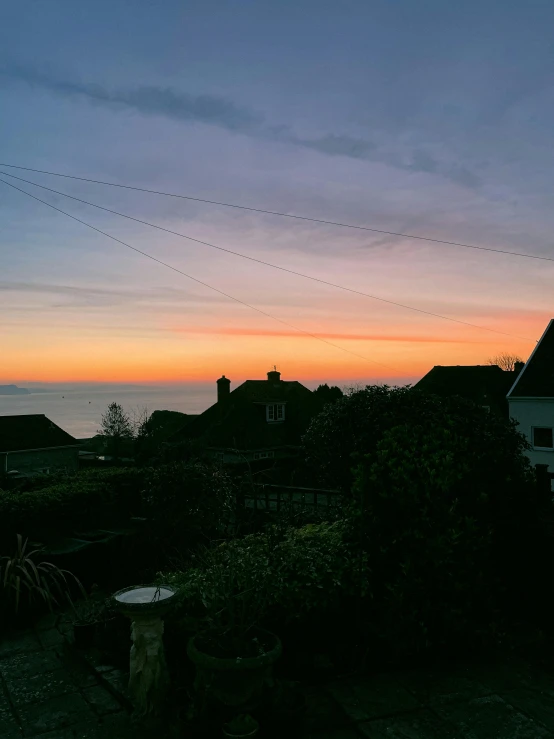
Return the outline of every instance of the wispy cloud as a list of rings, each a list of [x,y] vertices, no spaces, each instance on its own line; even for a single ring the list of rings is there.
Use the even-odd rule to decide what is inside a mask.
[[[101,85],[60,79],[52,75],[27,67],[4,65],[0,72],[5,78],[29,84],[66,97],[82,97],[95,104],[116,109],[134,110],[144,115],[159,116],[184,123],[198,123],[212,125],[232,132],[312,150],[326,156],[337,156],[382,163],[399,169],[441,176],[465,188],[477,188],[481,183],[481,179],[461,164],[441,162],[423,149],[416,149],[404,156],[391,152],[369,139],[342,134],[329,133],[315,138],[298,136],[290,126],[267,121],[264,115],[247,107],[237,105],[227,98],[211,95],[193,95],[167,87],[150,85],[127,89],[110,90]]]
[[[134,109],[145,115],[158,115],[181,121],[211,124],[234,131],[247,131],[260,126],[263,122],[263,117],[255,112],[238,106],[224,98],[207,95],[196,96],[176,91],[167,87],[146,86],[125,90],[109,90],[101,85],[61,80],[30,68],[15,67],[9,70],[9,76],[34,86],[40,87],[67,97],[83,96],[92,102],[105,106]]]
[[[452,343],[463,344],[479,342],[462,338],[458,339],[438,336],[421,336],[406,334],[356,334],[340,332],[313,332],[313,336],[326,339],[334,339],[350,341],[366,341],[408,343]],[[305,340],[306,336],[303,332],[280,330],[276,331],[237,327],[198,327],[190,326],[188,327],[177,327],[172,329],[175,333],[186,334],[220,335],[231,336],[300,338]]]
[[[101,305],[119,305],[132,302],[149,303],[216,303],[227,302],[226,298],[215,295],[200,295],[186,290],[169,287],[122,289],[79,286],[34,282],[0,282],[0,293],[12,293],[25,295],[51,295],[76,300],[76,304]],[[68,307],[67,303],[63,303],[63,307]]]
[[[7,292],[34,293],[46,293],[58,295],[108,295],[121,294],[121,291],[107,290],[108,289],[86,287],[26,282],[0,282],[0,292]]]
[[[320,153],[331,156],[341,156],[358,159],[371,159],[375,158],[377,151],[377,147],[373,142],[366,140],[352,137],[345,135],[338,135],[330,134],[317,139],[299,138],[288,132],[285,138],[290,143],[317,151]]]

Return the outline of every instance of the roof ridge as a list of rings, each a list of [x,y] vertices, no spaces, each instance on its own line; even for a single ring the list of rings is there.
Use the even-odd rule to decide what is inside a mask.
[[[40,416],[47,418],[45,414],[41,413],[39,414],[0,414],[0,419],[3,418],[21,418],[42,417]]]

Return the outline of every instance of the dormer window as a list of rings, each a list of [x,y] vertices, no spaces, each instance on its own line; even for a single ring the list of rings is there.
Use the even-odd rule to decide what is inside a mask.
[[[269,422],[273,422],[284,421],[285,417],[285,408],[284,404],[267,404],[266,407],[266,420]]]

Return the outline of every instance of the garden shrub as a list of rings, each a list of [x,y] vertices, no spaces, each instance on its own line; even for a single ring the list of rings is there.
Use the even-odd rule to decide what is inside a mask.
[[[307,525],[301,528],[282,531],[275,529],[222,543],[196,556],[197,564],[185,570],[160,575],[162,580],[179,588],[179,597],[183,611],[195,615],[209,626],[221,628],[232,625],[244,617],[254,626],[267,625],[276,621],[283,623],[300,619],[309,613],[317,611],[320,616],[340,602],[341,596],[355,591],[358,585],[356,564],[350,547],[344,539],[343,523],[337,522]]]
[[[520,464],[523,437],[519,437],[514,447],[514,423],[492,414],[470,401],[456,396],[445,398],[425,393],[414,388],[404,387],[368,386],[362,390],[354,391],[326,407],[320,414],[314,417],[303,439],[305,454],[314,475],[322,486],[341,490],[348,495],[351,491],[353,480],[352,469],[358,456],[372,453],[387,431],[398,426],[426,423],[438,429],[449,428],[452,423],[460,436],[472,439],[472,449],[485,447],[489,450],[496,448],[496,459],[502,459],[503,470],[497,470],[499,484],[512,474],[513,465]],[[516,457],[511,455],[516,450]]]
[[[235,514],[235,486],[227,473],[214,465],[197,461],[161,465],[147,471],[141,496],[142,514],[148,518],[148,537],[151,547],[166,555],[183,556],[214,539],[220,539],[228,535]]]
[[[103,470],[91,469],[61,476],[32,478],[20,489],[6,491],[0,490],[0,535],[4,541],[7,535],[19,530],[24,535],[44,542],[57,535],[68,535],[77,531],[87,531],[97,527],[105,527],[139,512],[140,508],[140,491],[145,472],[131,468],[112,468]]]
[[[535,565],[533,540],[543,504],[534,501],[534,479],[524,452],[526,441],[510,426],[474,409],[472,415],[473,432],[459,426],[456,418],[444,419],[441,428],[428,423],[397,426],[386,431],[372,452],[366,455],[356,469],[350,536],[366,551],[370,568],[368,576],[372,599],[367,614],[371,630],[390,650],[406,654],[458,645],[462,647],[485,637],[502,613],[513,617],[516,600],[525,592],[525,569]]]

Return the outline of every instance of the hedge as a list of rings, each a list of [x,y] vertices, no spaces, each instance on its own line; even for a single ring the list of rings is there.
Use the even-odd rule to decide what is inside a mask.
[[[10,547],[15,533],[44,542],[59,534],[69,534],[106,526],[140,513],[140,493],[144,484],[145,471],[134,468],[110,468],[103,470],[93,469],[83,470],[71,475],[57,476],[48,484],[48,478],[30,479],[22,488],[14,490],[0,490],[0,548],[5,550],[7,541]]]

